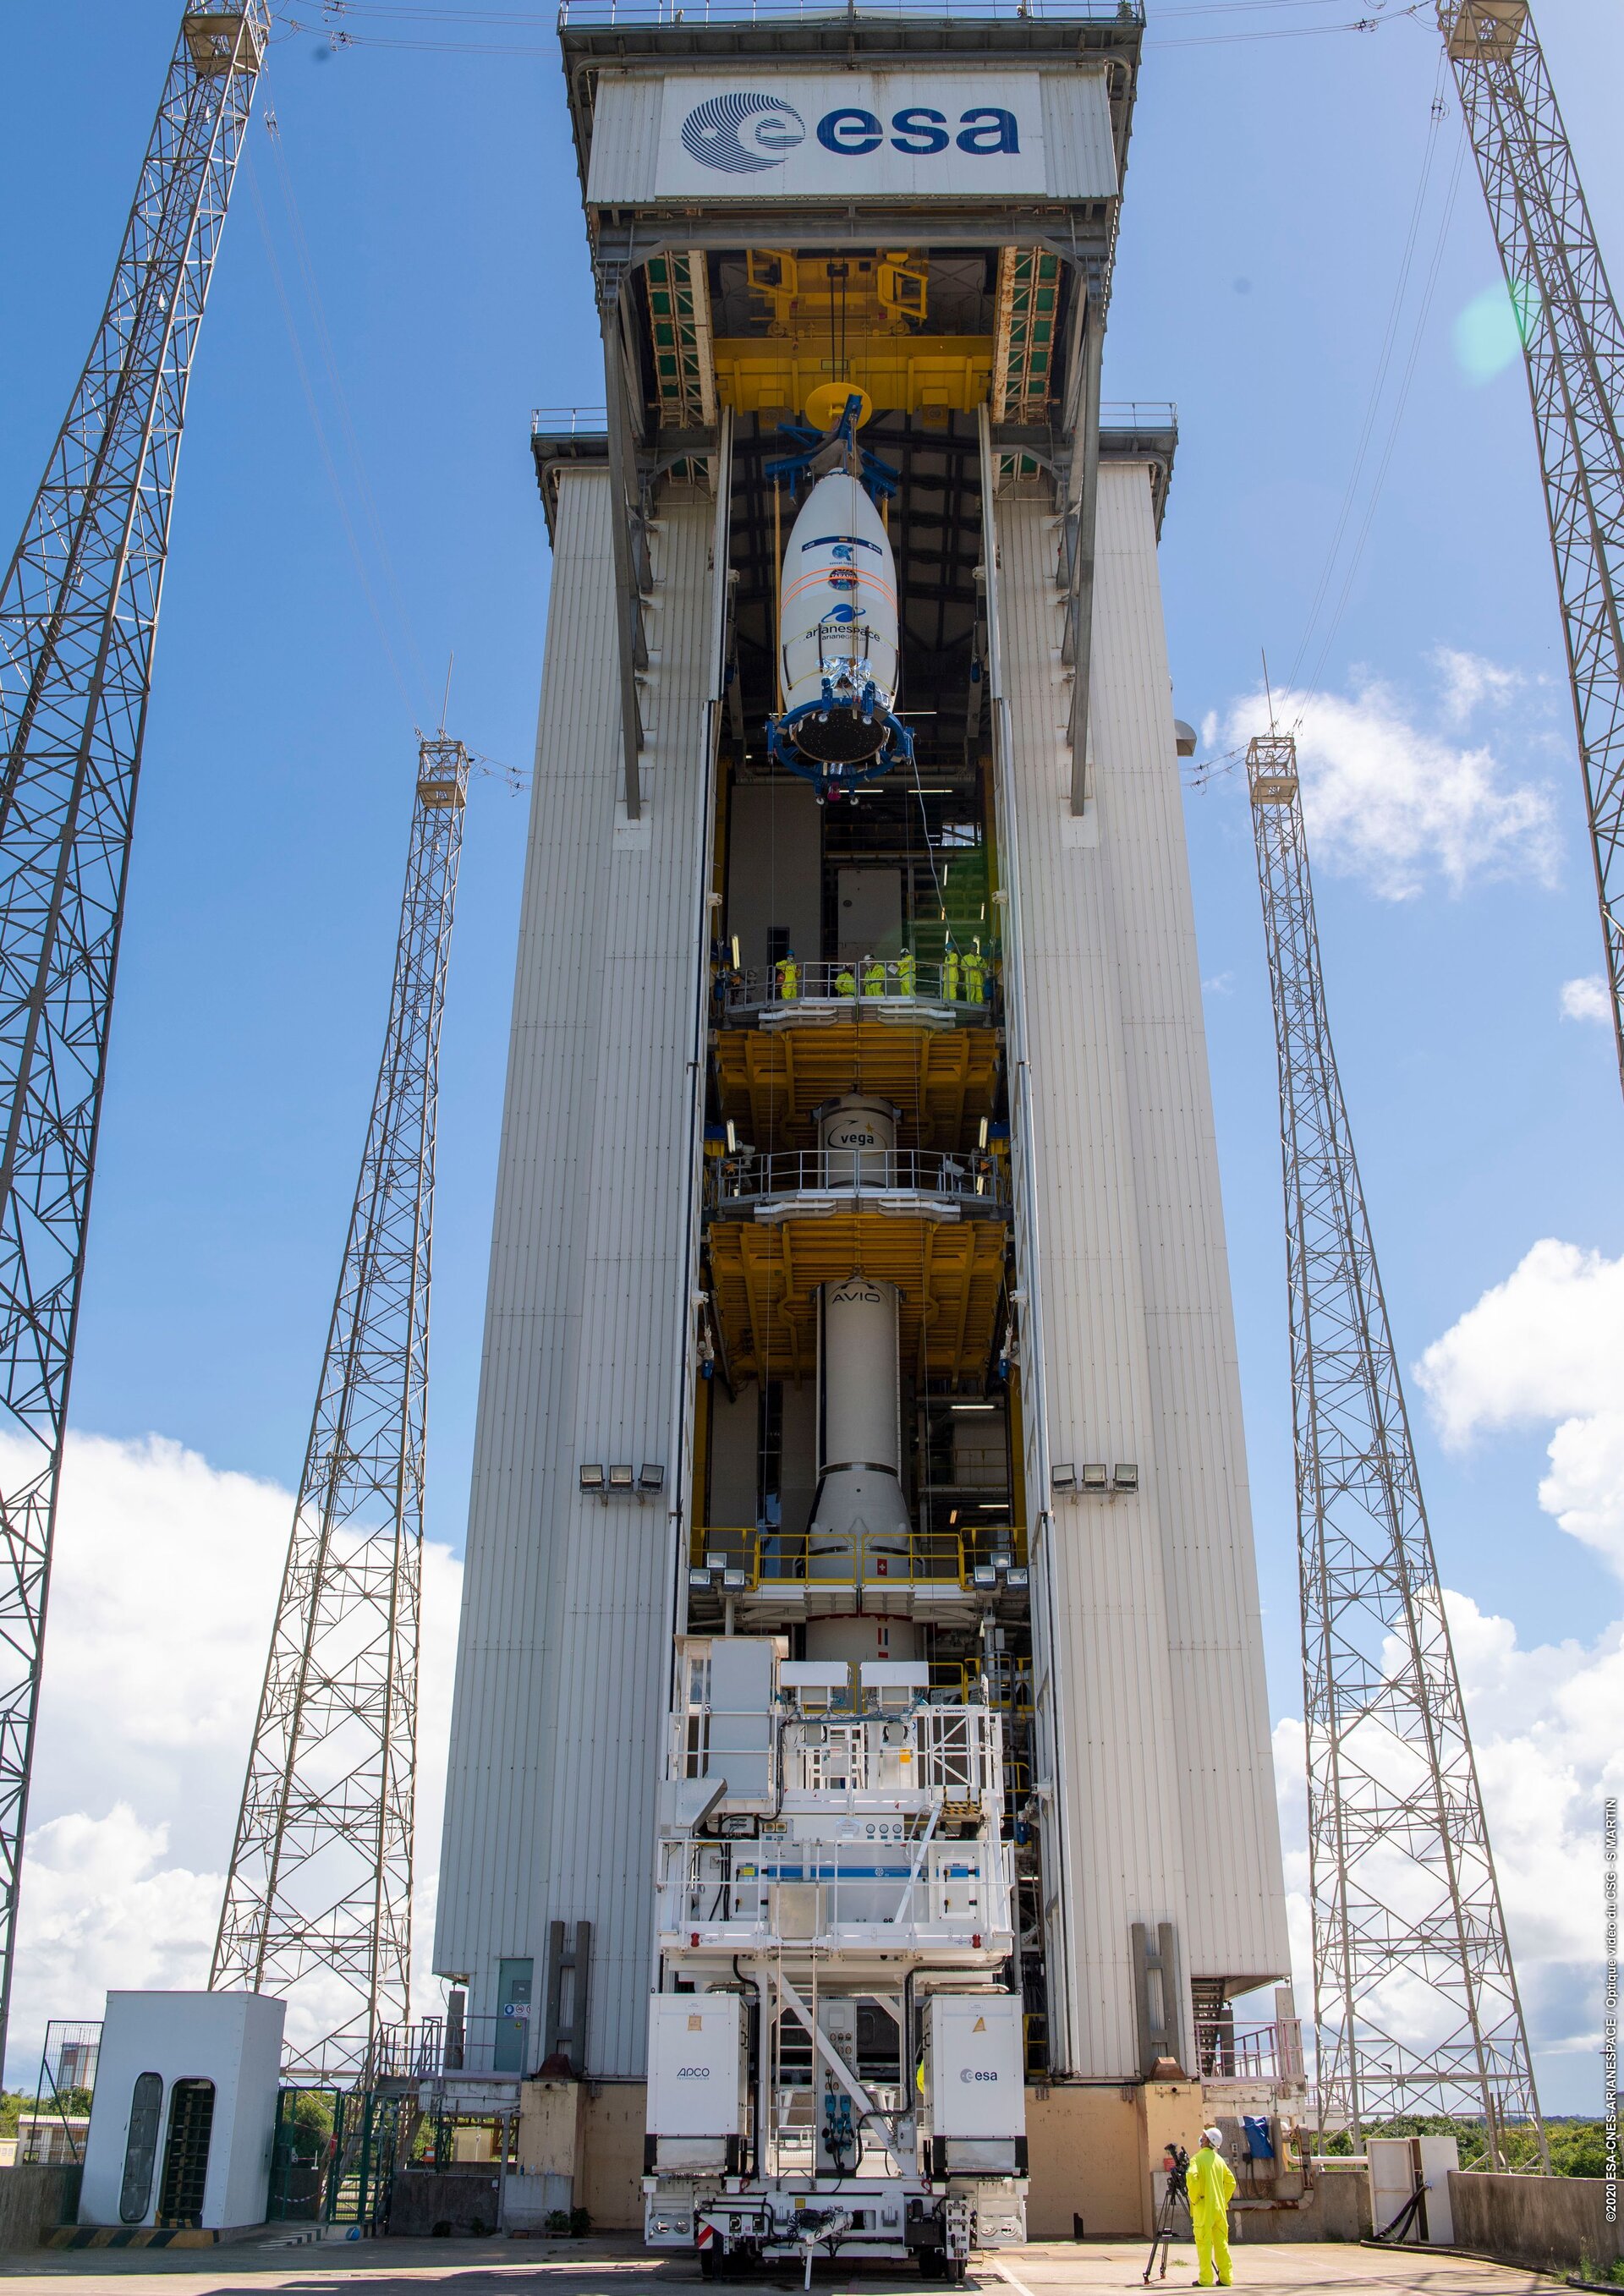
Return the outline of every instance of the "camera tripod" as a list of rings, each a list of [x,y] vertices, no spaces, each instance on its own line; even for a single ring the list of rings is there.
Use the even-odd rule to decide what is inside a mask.
[[[1187,2202],[1187,2185],[1188,2154],[1183,2147],[1174,2144],[1165,2149],[1163,2165],[1167,2177],[1166,2188],[1154,2228],[1150,2252],[1143,2276],[1143,2284],[1148,2286],[1160,2253],[1160,2278],[1165,2280],[1177,2209],[1180,2202]]]

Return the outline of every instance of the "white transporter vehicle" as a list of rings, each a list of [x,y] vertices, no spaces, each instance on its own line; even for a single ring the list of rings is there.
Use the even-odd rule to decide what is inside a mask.
[[[644,2199],[650,2244],[698,2250],[706,2276],[764,2258],[918,2258],[923,2271],[962,2278],[972,2245],[995,2248],[1023,2240],[1026,2163],[1021,1999],[1008,1988],[1014,1944],[1013,1848],[1000,1833],[1004,1790],[1000,1718],[975,1693],[950,1703],[928,1690],[929,1668],[909,1660],[785,1660],[773,1637],[687,1637],[678,1650],[683,1685],[662,1812],[658,1903],[663,1988],[652,1999]]]

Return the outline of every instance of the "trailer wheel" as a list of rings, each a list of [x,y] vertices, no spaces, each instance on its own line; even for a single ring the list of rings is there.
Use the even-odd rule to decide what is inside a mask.
[[[918,2252],[918,2261],[922,2276],[927,2280],[935,2280],[943,2276],[946,2265],[945,2252],[939,2248],[923,2248]]]
[[[723,2258],[719,2245],[713,2243],[700,2251],[700,2263],[701,2277],[708,2280],[712,2280],[721,2276]]]

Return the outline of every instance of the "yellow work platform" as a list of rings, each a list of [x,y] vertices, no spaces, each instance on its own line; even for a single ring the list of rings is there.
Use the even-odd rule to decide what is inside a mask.
[[[712,1297],[734,1378],[813,1378],[816,1374],[817,1288],[857,1274],[896,1284],[901,1296],[899,1351],[902,1365],[939,1381],[980,1380],[991,1348],[1003,1286],[1006,1226],[1002,1219],[970,1218],[947,1222],[842,1207],[821,1217],[766,1220],[715,1219],[706,1228]]]
[[[842,1095],[869,1093],[900,1110],[901,1144],[950,1149],[964,1145],[964,1127],[993,1111],[1000,1052],[996,1031],[981,1026],[910,1028],[890,1021],[851,1021],[797,1027],[722,1029],[714,1041],[720,1111],[754,1146],[764,1152],[816,1144],[815,1108]]]

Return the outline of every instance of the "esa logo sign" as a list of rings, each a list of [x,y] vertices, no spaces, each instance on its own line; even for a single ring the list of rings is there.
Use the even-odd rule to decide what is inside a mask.
[[[751,174],[778,167],[805,139],[805,123],[791,105],[759,94],[738,92],[709,99],[691,111],[681,129],[681,141],[689,156],[701,164],[726,173]]]
[[[816,122],[815,135],[819,146],[840,158],[862,158],[886,145],[905,156],[931,157],[954,147],[971,157],[1020,152],[1018,124],[1013,111],[996,106],[971,107],[953,125],[945,112],[930,106],[904,107],[885,124],[878,114],[862,106],[848,105],[830,111]],[[806,123],[792,105],[761,94],[740,91],[709,98],[689,112],[679,133],[688,156],[707,168],[734,175],[755,174],[779,167],[806,141]]]
[[[876,114],[862,107],[848,106],[829,112],[817,123],[816,138],[824,149],[841,156],[866,156],[888,141],[892,149],[909,156],[931,156],[944,152],[950,144],[971,156],[1019,152],[1018,127],[1013,113],[998,106],[972,107],[961,114],[954,133],[944,112],[929,106],[906,107],[892,115],[888,130]]]

